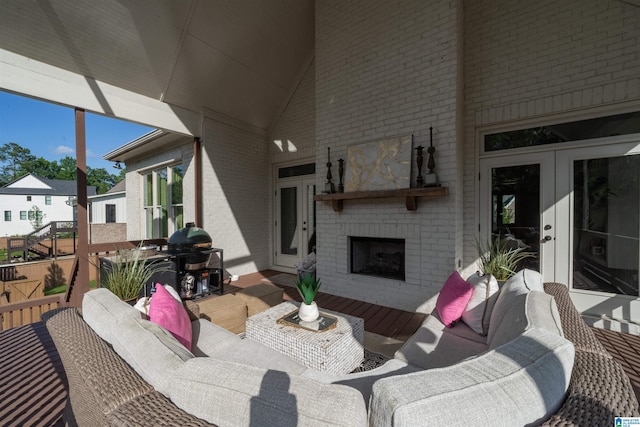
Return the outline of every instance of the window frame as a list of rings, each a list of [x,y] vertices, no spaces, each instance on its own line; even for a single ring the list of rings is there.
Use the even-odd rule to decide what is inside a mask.
[[[12,211],[10,210],[5,210],[4,213],[4,221],[7,222],[11,222],[12,220]]]
[[[51,205],[52,203],[52,196],[50,195],[45,195],[45,205]]]
[[[105,204],[105,223],[117,223],[116,204]]]
[[[166,238],[184,226],[184,190],[183,185],[185,168],[182,163],[178,162],[141,172],[142,194],[141,200],[143,217],[142,222],[144,226],[144,238]],[[174,173],[179,170],[178,174]]]

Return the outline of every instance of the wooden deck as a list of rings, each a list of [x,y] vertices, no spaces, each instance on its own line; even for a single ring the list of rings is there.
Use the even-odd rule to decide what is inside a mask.
[[[45,326],[40,322],[0,332],[0,425],[5,426],[62,426],[61,420],[67,396],[66,379],[58,354]],[[377,334],[402,340],[410,336],[417,328],[424,318],[425,314],[413,313],[326,294],[319,294],[317,300],[320,307],[365,318],[365,330]],[[594,329],[598,338],[622,366],[632,382],[637,397],[640,398],[640,337],[616,332]],[[232,292],[238,288],[246,287],[279,273],[268,270],[242,277],[228,286],[226,292]],[[285,300],[301,300],[295,288],[283,286]]]

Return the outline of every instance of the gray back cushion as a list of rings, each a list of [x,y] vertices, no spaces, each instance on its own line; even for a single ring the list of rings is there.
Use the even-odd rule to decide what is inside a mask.
[[[186,361],[194,357],[183,345],[178,342],[172,334],[160,326],[147,320],[141,319],[142,313],[120,300],[107,289],[98,289],[85,294],[83,301],[83,317],[88,325],[103,339],[112,346],[115,352],[121,357],[146,381],[162,394],[168,396],[171,388],[170,375]]]
[[[554,333],[563,337],[560,318],[554,298],[548,294],[536,291],[532,291],[524,294],[518,294],[511,298],[511,302],[500,322],[494,325],[493,332],[488,344],[490,349],[494,349],[516,338],[527,330],[533,328],[540,328]]]
[[[514,303],[515,304],[519,295],[525,294],[533,290],[541,292],[544,292],[541,274],[533,270],[523,269],[510,278],[502,287],[491,314],[487,336],[487,342],[491,342],[496,328],[501,324],[504,317]]]
[[[534,328],[527,331],[508,344],[448,367],[380,379],[374,384],[370,407],[370,425],[423,426],[456,426],[469,425],[476,426],[499,425],[537,425],[557,411],[564,400],[570,381],[575,355],[573,345],[563,337],[540,328]]]
[[[98,288],[84,294],[82,304],[82,315],[83,319],[101,338],[110,343],[113,339],[112,335],[116,330],[115,325],[118,320],[124,317],[130,317],[136,319],[143,319],[142,313],[120,299],[110,291],[104,288]]]

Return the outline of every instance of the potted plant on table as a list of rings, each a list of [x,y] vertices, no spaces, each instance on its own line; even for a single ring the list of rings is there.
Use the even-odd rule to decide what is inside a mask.
[[[101,286],[109,290],[123,301],[134,304],[139,296],[143,287],[151,278],[155,271],[147,265],[142,246],[138,245],[136,248],[129,250],[117,250],[114,262],[109,265],[105,277],[101,278]]]
[[[296,286],[303,300],[300,306],[299,312],[299,316],[302,321],[308,322],[312,322],[318,319],[319,315],[319,311],[317,305],[314,300],[317,293],[321,285],[321,280],[315,277],[315,275],[307,273],[297,277]]]
[[[476,244],[479,255],[480,272],[484,275],[492,274],[501,285],[503,283],[515,274],[522,261],[527,258],[532,258],[536,256],[535,252],[526,251],[527,248],[519,245],[514,246],[507,240],[499,236],[487,241],[477,241]]]

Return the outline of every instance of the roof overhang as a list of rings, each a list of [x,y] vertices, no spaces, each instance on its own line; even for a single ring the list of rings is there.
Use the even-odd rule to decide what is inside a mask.
[[[131,160],[146,157],[152,153],[156,153],[164,147],[175,147],[192,142],[194,139],[187,136],[177,134],[160,129],[156,129],[104,155],[102,159],[115,162],[127,162]]]

